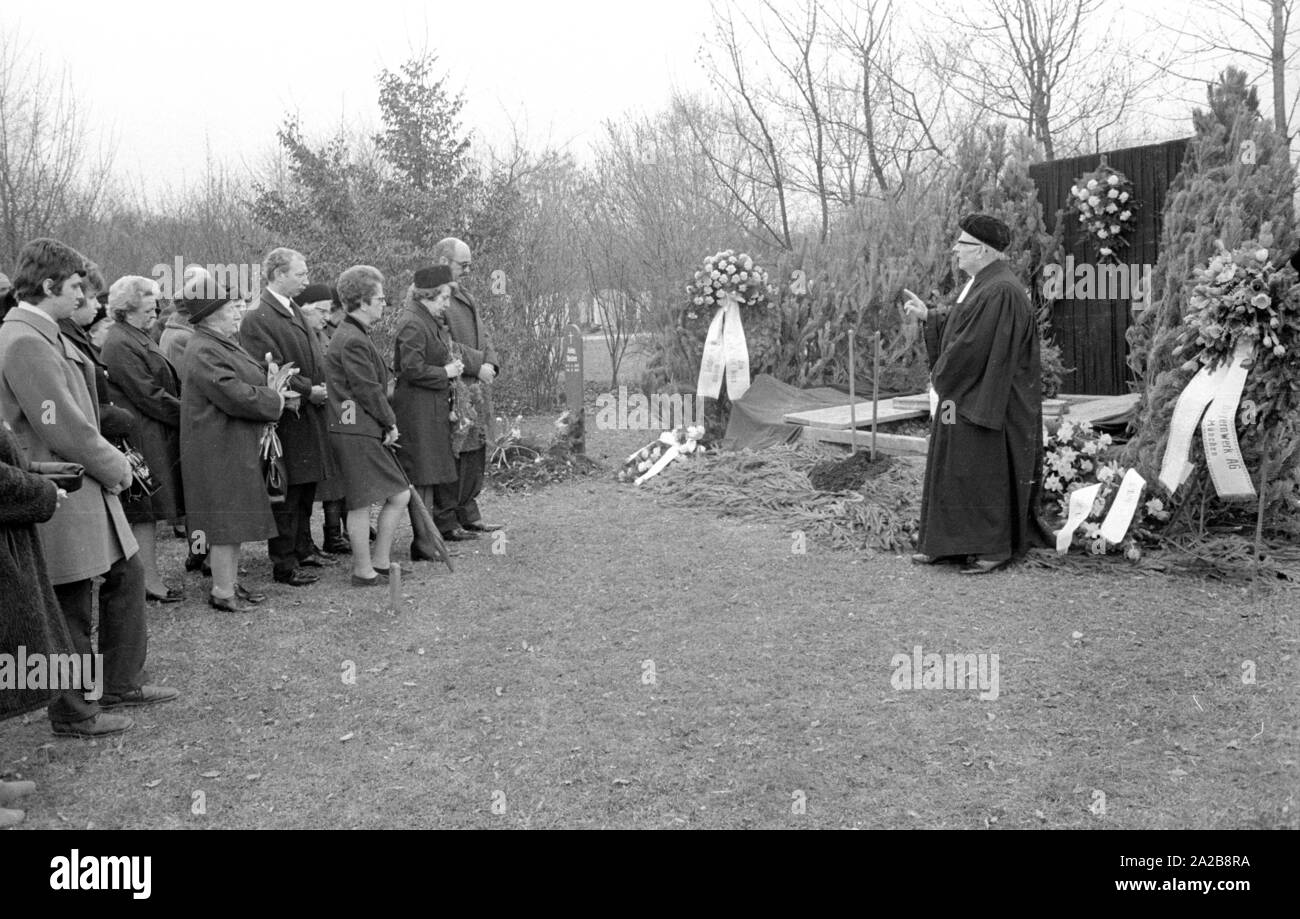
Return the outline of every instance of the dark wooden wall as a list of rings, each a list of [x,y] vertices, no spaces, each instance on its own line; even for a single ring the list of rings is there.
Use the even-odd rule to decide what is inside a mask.
[[[1132,300],[1096,300],[1060,299],[1054,304],[1052,320],[1055,340],[1062,350],[1064,365],[1075,369],[1064,378],[1062,392],[1115,395],[1131,392],[1130,381],[1134,379],[1127,365],[1126,331],[1133,320]],[[1133,184],[1134,198],[1138,204],[1137,225],[1119,259],[1128,265],[1156,264],[1167,190],[1181,168],[1189,139],[1180,139],[1164,143],[1105,152],[1108,165],[1126,175]],[[1058,221],[1065,221],[1064,256],[1073,256],[1075,265],[1099,264],[1099,241],[1088,238],[1068,200],[1071,186],[1077,178],[1096,169],[1102,157],[1095,154],[1033,165],[1029,168],[1050,231],[1055,229]]]

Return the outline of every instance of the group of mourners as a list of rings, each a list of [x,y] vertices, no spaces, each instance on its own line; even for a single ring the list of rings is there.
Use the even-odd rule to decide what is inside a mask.
[[[306,569],[336,565],[330,553],[351,552],[351,586],[386,584],[394,534],[404,508],[417,500],[429,509],[444,540],[456,542],[499,528],[482,521],[476,502],[484,475],[491,383],[501,368],[472,298],[457,281],[471,263],[465,243],[444,239],[406,293],[390,365],[371,337],[387,303],[382,273],[364,264],[344,270],[333,288],[309,283],[305,258],[291,249],[274,249],[264,260],[265,289],[253,310],[200,274],[188,279],[160,333],[155,327],[160,291],[150,278],[123,277],[107,288],[107,315],[95,299],[105,282],[95,265],[62,243],[42,238],[23,249],[12,286],[16,302],[0,326],[0,540],[0,649],[90,652],[93,580],[100,577],[98,647],[104,658],[103,695],[97,704],[75,689],[59,691],[48,705],[54,733],[96,736],[126,730],[132,722],[104,709],[169,701],[178,691],[146,683],[144,603],[179,600],[157,572],[156,527],[169,521],[190,540],[188,567],[211,570],[210,606],[239,612],[265,598],[238,582],[240,544],[267,538],[275,582],[301,587],[318,579]],[[1004,257],[1013,235],[1005,223],[987,214],[962,217],[952,253],[969,279],[952,306],[931,308],[909,291],[905,314],[923,321],[935,400],[915,564],[957,563],[964,574],[987,574],[1050,537],[1036,511],[1042,444],[1040,338],[1032,304]],[[48,691],[0,692],[0,718],[46,702]],[[309,521],[318,498],[325,514],[323,547],[314,544]],[[70,474],[59,462],[85,467],[80,489],[60,488]],[[0,823],[5,802],[20,792],[0,782]],[[371,534],[371,506],[383,505]]]
[[[97,265],[56,239],[37,239],[22,248],[13,276],[0,279],[0,653],[102,655],[99,696],[88,687],[11,687],[0,692],[0,720],[46,704],[54,734],[94,737],[126,731],[133,723],[114,709],[172,701],[179,691],[148,683],[146,603],[180,603],[184,592],[165,583],[158,566],[157,529],[188,540],[186,569],[211,576],[208,604],[221,612],[245,612],[267,597],[239,580],[241,544],[266,539],[274,582],[294,587],[311,585],[344,554],[351,554],[351,588],[386,586],[400,517],[422,502],[446,542],[466,541],[501,528],[483,521],[477,503],[484,479],[492,384],[501,367],[474,300],[459,280],[471,266],[470,249],[458,239],[442,240],[405,293],[391,356],[382,354],[372,335],[388,304],[382,272],[364,264],[345,269],[333,286],[310,284],[305,256],[289,247],[272,249],[263,262],[264,291],[252,306],[201,268],[187,271],[179,290],[164,292],[153,278],[126,275],[109,285]],[[0,783],[0,827],[22,816],[4,807],[22,791],[12,783]],[[322,540],[314,541],[311,524],[315,501],[324,507]],[[92,618],[98,580],[97,640],[92,647]],[[412,561],[428,559],[412,544]]]

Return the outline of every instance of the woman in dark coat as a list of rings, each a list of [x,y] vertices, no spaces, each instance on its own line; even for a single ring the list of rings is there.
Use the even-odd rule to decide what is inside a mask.
[[[457,528],[456,507],[459,502],[456,459],[452,447],[452,425],[449,417],[453,380],[463,372],[463,363],[453,357],[445,310],[450,299],[451,267],[441,265],[417,271],[396,330],[394,367],[398,378],[392,400],[398,426],[403,433],[403,447],[397,457],[444,536]]]
[[[206,544],[214,580],[208,603],[219,611],[244,612],[246,603],[260,602],[266,596],[245,591],[236,582],[240,543],[266,539],[277,532],[262,471],[260,443],[266,424],[279,420],[286,403],[286,396],[267,385],[266,370],[235,342],[241,315],[239,299],[220,298],[191,300],[189,320],[197,329],[186,349],[182,371],[181,427],[181,456],[185,506],[192,538]]]
[[[182,592],[166,587],[157,568],[156,522],[176,520],[184,515],[180,470],[180,380],[174,367],[148,333],[157,315],[158,286],[152,279],[130,275],[115,281],[109,292],[109,312],[115,322],[107,334],[102,351],[111,397],[115,404],[132,412],[135,424],[128,441],[142,455],[158,488],[151,496],[133,488],[132,496],[123,502],[123,508],[137,540],[145,573],[147,598],[159,602],[179,602]]]
[[[49,580],[42,546],[34,525],[50,520],[62,496],[52,481],[27,471],[27,459],[7,423],[0,421],[0,597],[0,654],[15,655],[21,645],[27,654],[74,653],[60,605]],[[0,691],[0,720],[30,711],[51,701],[55,692],[45,689],[3,687]]]
[[[382,273],[370,266],[354,266],[338,277],[338,294],[348,314],[331,340],[326,358],[327,391],[329,400],[330,436],[341,468],[347,509],[347,528],[352,550],[352,586],[379,586],[387,582],[391,547],[398,522],[409,501],[408,485],[401,467],[388,448],[395,446],[400,432],[387,396],[389,370],[370,334],[370,327],[382,317],[385,305]],[[368,538],[370,504],[382,502],[373,554]]]
[[[323,537],[322,548],[328,554],[350,553],[351,549],[343,529],[343,519],[346,513],[341,472],[332,444],[327,441],[324,468],[325,477],[316,486],[315,499],[321,503],[324,513]],[[337,326],[330,326],[330,316],[334,309],[335,292],[328,285],[312,283],[294,298],[299,305],[309,328],[316,337],[323,356],[327,351],[330,338]]]
[[[64,495],[50,480],[26,471],[26,457],[6,423],[0,421],[0,595],[5,598],[0,611],[0,654],[17,656],[20,646],[30,656],[75,653],[58,599],[46,573],[45,559],[35,524],[50,520]],[[58,695],[54,689],[5,687],[0,692],[0,721],[46,704]],[[0,829],[22,821],[24,812],[7,806],[35,789],[29,782],[0,782]]]

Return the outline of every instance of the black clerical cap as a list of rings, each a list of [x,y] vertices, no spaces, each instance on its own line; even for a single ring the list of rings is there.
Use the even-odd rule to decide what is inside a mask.
[[[1011,232],[1008,226],[1000,220],[989,215],[976,213],[963,216],[959,222],[960,229],[976,239],[1000,252],[1004,252],[1011,243]]]

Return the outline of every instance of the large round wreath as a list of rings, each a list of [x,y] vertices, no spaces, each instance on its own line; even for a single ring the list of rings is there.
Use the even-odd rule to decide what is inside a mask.
[[[730,293],[738,297],[740,307],[762,308],[769,307],[774,289],[770,287],[765,270],[753,262],[748,254],[725,250],[707,258],[702,268],[695,272],[693,282],[686,287],[689,300],[686,309],[686,319],[694,320],[704,315],[711,319],[713,309],[721,305],[724,294]]]
[[[1103,164],[1094,172],[1080,177],[1071,188],[1071,197],[1080,223],[1084,224],[1089,235],[1098,241],[1101,260],[1118,260],[1118,250],[1128,245],[1128,239],[1136,225],[1137,203],[1134,198],[1133,185],[1123,173]]]

